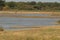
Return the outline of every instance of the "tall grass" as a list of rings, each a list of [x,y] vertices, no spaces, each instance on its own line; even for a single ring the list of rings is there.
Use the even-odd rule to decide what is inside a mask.
[[[1,32],[0,36],[0,40],[60,40],[60,25],[59,27],[57,26],[55,27],[45,27],[35,28],[37,29],[34,28],[30,30],[26,30],[14,31],[7,31]]]

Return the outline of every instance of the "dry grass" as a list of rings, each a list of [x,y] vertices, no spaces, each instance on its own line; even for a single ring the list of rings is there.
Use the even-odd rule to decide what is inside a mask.
[[[59,14],[60,12],[56,12],[52,11],[51,12],[39,11],[0,11],[0,13],[4,13],[4,14],[8,13],[9,15],[9,13],[16,14],[14,13],[19,14]]]
[[[52,27],[45,26],[47,27],[34,28],[33,28],[30,30],[26,30],[14,31],[8,31],[0,32],[0,40],[60,40],[60,26],[50,26]]]

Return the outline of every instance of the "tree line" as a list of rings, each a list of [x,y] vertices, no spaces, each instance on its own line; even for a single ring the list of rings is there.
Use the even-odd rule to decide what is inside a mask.
[[[5,0],[0,0],[0,10],[60,10],[60,3],[56,2],[37,2],[33,1],[29,2],[15,2],[13,1],[9,2],[5,2]]]

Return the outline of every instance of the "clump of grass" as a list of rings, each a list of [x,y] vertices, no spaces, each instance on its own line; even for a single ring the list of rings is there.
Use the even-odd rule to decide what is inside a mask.
[[[60,20],[59,19],[58,24],[60,24]]]
[[[0,27],[0,31],[4,31],[3,27]]]

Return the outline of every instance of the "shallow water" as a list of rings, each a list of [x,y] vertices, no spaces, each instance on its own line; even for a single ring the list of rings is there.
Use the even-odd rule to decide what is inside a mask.
[[[6,29],[7,29],[14,26],[26,27],[37,26],[47,26],[56,25],[56,23],[59,19],[60,21],[60,18],[22,18],[10,17],[0,17],[0,26],[1,26]]]

